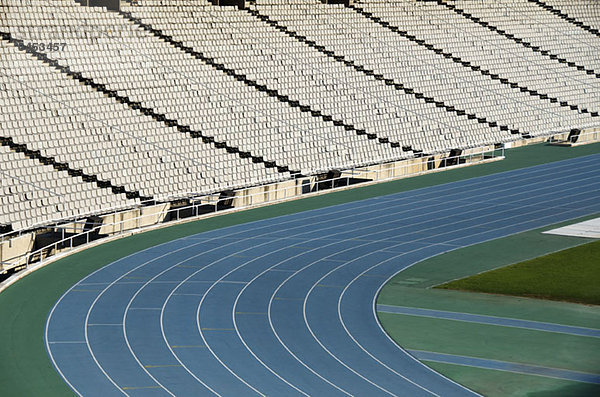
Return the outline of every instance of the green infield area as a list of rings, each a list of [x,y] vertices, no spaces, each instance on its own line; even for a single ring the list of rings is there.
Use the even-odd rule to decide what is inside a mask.
[[[138,234],[90,248],[53,262],[11,285],[0,294],[0,396],[12,397],[31,396],[58,397],[74,395],[53,367],[44,345],[44,332],[47,316],[54,304],[67,289],[90,273],[132,253],[169,241],[205,231],[333,205],[497,173],[545,163],[599,153],[600,143],[566,149],[556,146],[537,145],[512,149],[506,152],[506,160],[457,169],[348,190],[227,214]],[[431,280],[427,287],[481,271],[481,267],[463,260],[464,256],[482,258],[487,249],[486,245],[477,245],[445,254],[458,256],[457,261],[471,267],[467,269],[447,265],[446,259],[433,258],[424,264],[401,273],[400,277],[412,277]],[[464,295],[460,292],[419,288],[412,284],[404,284],[403,290],[383,294],[392,297],[412,298],[420,304],[431,303],[433,309],[461,311],[464,306],[475,307],[473,300],[447,299],[445,295]],[[587,307],[574,313],[569,304],[559,303],[558,316],[556,310],[538,315],[526,313],[529,320],[548,321],[558,317],[568,324],[592,328],[597,322],[596,307]],[[570,243],[570,239],[530,232],[528,241],[522,234],[507,241],[513,255],[535,252],[536,256],[549,251],[538,240],[550,241],[551,248],[556,249],[563,242]],[[457,378],[469,386],[469,379],[482,379],[492,385],[505,385],[495,396],[509,396],[505,389],[513,383],[505,381],[509,374],[486,370],[493,375],[482,376],[483,370],[455,365],[447,372],[453,377],[458,370],[467,368],[470,372]],[[502,298],[503,304],[492,306],[499,311],[490,313],[487,303],[482,314],[517,317],[513,311],[502,313],[512,307],[504,303],[506,296],[485,296],[494,299]],[[574,382],[551,379],[553,384],[544,389],[567,387]],[[488,269],[505,265],[491,259],[485,261]],[[512,263],[532,256],[518,257],[503,255],[501,259],[509,259]],[[529,376],[526,384],[538,384],[540,377]],[[579,366],[568,369],[582,371],[586,369]],[[535,301],[536,305],[547,305],[546,301]],[[411,329],[409,335],[420,334]],[[440,303],[456,306],[436,306]],[[427,298],[433,292],[433,298]],[[569,306],[568,310],[561,306]]]
[[[443,284],[436,288],[519,296],[597,305],[600,305],[600,241],[597,241],[568,249],[469,277]]]
[[[562,301],[438,288],[434,286],[500,269],[505,269],[511,265],[594,243],[595,239],[547,234],[543,232],[571,224],[597,218],[600,214],[592,215],[555,224],[494,240],[450,251],[415,264],[399,273],[386,284],[378,297],[378,318],[386,332],[401,346],[416,355],[428,351],[430,360],[421,358],[425,364],[457,382],[487,397],[575,397],[600,396],[600,384],[549,376],[541,372],[529,373],[516,369],[486,367],[475,363],[458,363],[453,360],[457,357],[467,357],[499,362],[573,371],[580,374],[598,374],[600,351],[600,339],[595,337],[519,327],[512,327],[505,323],[485,324],[473,318],[467,319],[463,315],[482,315],[490,318],[508,320],[520,319],[537,323],[556,324],[598,330],[600,322],[600,305],[585,305]]]

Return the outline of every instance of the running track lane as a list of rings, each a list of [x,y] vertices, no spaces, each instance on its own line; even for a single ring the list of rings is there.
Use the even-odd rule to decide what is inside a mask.
[[[121,259],[87,276],[64,294],[49,314],[45,338],[48,352],[58,372],[77,393],[85,396],[254,395],[468,396],[476,394],[432,371],[396,345],[384,332],[376,319],[375,302],[379,290],[392,276],[420,260],[454,249],[590,214],[600,212],[600,154],[303,212],[202,233],[156,246]]]
[[[420,308],[378,304],[377,311],[381,313],[399,314],[411,316],[450,320],[462,322],[466,322],[518,328],[578,336],[582,336],[596,338],[600,338],[600,329],[565,325],[560,324],[511,318],[477,314]]]

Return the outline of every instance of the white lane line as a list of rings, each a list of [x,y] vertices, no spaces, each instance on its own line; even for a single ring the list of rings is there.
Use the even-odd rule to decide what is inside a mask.
[[[445,184],[434,186],[438,192],[443,192],[445,187],[450,187],[450,190],[462,186],[470,186],[486,184],[488,179],[492,178],[496,180],[501,180],[508,176],[514,175],[518,172],[526,172],[531,176],[538,172],[547,172],[548,168],[556,169],[569,167],[568,160],[561,160],[563,161],[552,163],[554,167],[547,167],[540,169],[543,165],[523,169],[517,171],[513,170],[454,182],[449,182]],[[109,264],[102,268],[95,271],[83,279],[84,280],[102,270],[135,255],[142,253],[150,249],[182,240],[187,238],[182,236],[182,238],[157,245],[129,255]],[[401,201],[412,197],[405,197],[408,195],[415,197],[427,195],[427,191],[431,190],[431,188],[424,188],[413,191],[414,192],[422,191],[415,195],[402,192],[392,194],[400,197],[392,201]],[[51,350],[47,342],[47,350],[55,367],[68,385],[78,394],[80,394],[66,378],[55,361]],[[46,341],[48,341],[48,328],[54,312],[56,308],[73,287],[59,298],[50,313],[46,325]],[[330,215],[341,212],[348,211],[355,211],[359,208],[363,208],[370,207],[378,204],[376,203],[365,205],[361,205],[332,213]],[[323,208],[321,208],[303,212],[303,213],[323,211]],[[295,218],[282,223],[280,224],[296,222]],[[253,229],[243,230],[237,233],[245,233]],[[289,217],[293,215],[284,215],[280,217]],[[320,216],[315,215],[306,219],[308,219]],[[98,362],[94,358],[95,363],[100,367]],[[537,167],[539,170],[532,171]],[[595,159],[591,157],[591,162]],[[137,282],[127,282],[132,284]],[[368,199],[360,201],[367,201]]]
[[[279,375],[273,372],[271,368],[264,363],[249,347],[239,332],[236,322],[235,311],[236,313],[237,304],[241,295],[247,287],[244,287],[240,292],[236,298],[232,312],[234,312],[232,316],[235,328],[238,336],[246,348],[255,358],[258,361],[266,368],[272,372],[283,380]],[[243,264],[232,270],[222,277],[225,277],[230,274],[234,271],[252,262],[265,256],[263,255]],[[358,373],[352,369],[348,367],[351,371],[355,372],[358,376],[371,383],[377,387],[381,388],[380,387]],[[259,277],[272,268],[269,268],[259,274],[259,275],[255,276],[253,280],[251,280],[249,284],[256,280]],[[288,247],[285,247],[271,252],[267,254],[270,254],[284,249]],[[317,247],[319,248],[311,249],[309,253],[323,247]],[[371,243],[369,239],[368,242],[359,246],[367,245]],[[329,257],[325,257],[320,260],[332,260],[330,259],[326,259]],[[353,249],[357,247],[353,247],[343,251],[342,252]],[[393,394],[383,388],[382,390],[387,392]],[[340,233],[335,233],[330,236],[334,236]],[[320,240],[320,238],[316,238],[312,240]],[[336,244],[335,242],[325,246]],[[302,254],[298,254],[294,257],[296,257]],[[337,253],[330,255],[331,256],[337,254]],[[323,229],[318,230],[324,230],[328,228]],[[339,260],[333,260],[337,262]],[[309,326],[309,330],[312,332]],[[351,240],[356,240],[354,239],[348,239]],[[366,228],[373,227],[370,226]],[[323,348],[325,346],[321,345]],[[317,342],[321,343],[318,340]],[[382,231],[378,231],[378,233]],[[278,265],[274,265],[273,267]],[[377,225],[380,226],[382,225]],[[345,261],[340,261],[343,262]],[[313,336],[314,338],[314,333]]]
[[[272,323],[271,314],[271,305],[276,293],[283,284],[285,284],[285,280],[275,292],[272,296],[270,301],[268,314],[269,312],[269,319],[272,330],[276,336],[279,341],[290,354],[299,361],[301,362],[298,357],[293,354],[281,339],[274,328]],[[510,189],[504,189],[508,191],[513,190],[513,188],[512,188]]]
[[[47,349],[53,363],[55,367],[61,376],[72,389],[78,394],[80,394],[71,383],[67,380],[54,359],[50,346],[47,343]],[[50,313],[46,323],[46,340],[48,340],[47,336],[49,324],[55,309],[57,306],[73,287],[62,295],[58,302],[55,304]],[[82,280],[84,280],[101,270],[107,267],[117,263],[130,257],[138,254],[148,250],[155,247],[149,247],[149,248],[127,256],[116,261],[94,272],[87,276]],[[99,365],[96,359],[91,352],[95,362],[106,376],[105,371]],[[160,246],[172,243],[177,240],[172,241],[168,242],[158,245]],[[402,201],[401,197],[398,201]],[[290,222],[294,222],[293,218]],[[376,203],[371,204],[375,205]]]
[[[103,270],[109,267],[119,263],[136,255],[144,253],[152,249],[185,240],[185,237],[156,245],[131,254],[117,260],[91,273],[82,279],[83,281]],[[114,381],[106,372],[100,364],[95,356],[87,339],[87,325],[83,327],[86,329],[86,343],[91,356],[95,363],[107,379],[122,393],[127,395]],[[119,281],[128,274],[154,261],[167,255],[165,254],[144,263],[129,271],[117,279],[103,285],[108,285],[101,293],[102,296],[108,289],[114,285],[125,282]],[[59,299],[53,307],[47,319],[45,332],[46,336],[46,341],[48,341],[48,337],[49,325],[55,310],[67,294],[73,290],[78,285],[76,284],[64,293]],[[64,375],[54,358],[50,346],[46,343],[46,347],[53,364],[61,376],[70,387],[79,395],[81,394],[69,381]],[[264,234],[271,233],[271,227],[283,224],[298,222],[296,218],[290,219],[288,219],[278,223],[265,225],[250,229],[253,230],[268,228],[269,232]],[[189,245],[177,250],[175,252],[207,242],[204,240],[195,244]],[[247,229],[229,234],[232,235],[246,233],[249,231]],[[86,325],[88,320],[89,314],[93,307],[89,308],[86,318]],[[92,307],[96,303],[100,296],[100,294],[92,304]],[[222,236],[217,236],[212,240],[218,240]],[[346,208],[336,212],[348,211]],[[127,283],[136,284],[141,282],[126,282]],[[200,383],[204,384],[200,379],[196,378]],[[367,206],[374,206],[374,203]],[[320,216],[316,215],[314,217],[318,218]]]
[[[429,258],[434,257],[453,250],[452,249],[431,256],[418,261],[404,268],[399,272],[388,278],[379,288],[374,295],[372,303],[373,307],[373,317],[380,329],[382,333],[386,335],[401,351],[422,365],[429,370],[441,376],[446,377],[438,373],[422,363],[407,352],[394,341],[391,338],[383,329],[377,317],[376,308],[376,299],[384,285],[396,275],[405,270],[413,265]],[[361,276],[365,273],[382,264],[388,261],[388,260],[379,263],[364,271],[348,284],[340,296],[338,303],[338,316],[346,332],[355,343],[366,353],[378,361],[380,360],[377,359],[360,344],[348,330],[341,314],[341,302],[347,289]],[[497,237],[481,240],[483,241],[461,246],[465,247],[496,239]],[[470,390],[448,378],[447,379],[451,382],[471,392]],[[584,208],[594,207],[594,205],[584,207],[580,207],[572,211],[578,211]],[[539,226],[534,227],[516,233],[519,233],[539,228]],[[382,365],[391,371],[396,372],[383,363]],[[530,223],[534,221],[525,221],[527,222],[522,222],[522,224]],[[513,224],[503,227],[503,228],[515,226]],[[537,218],[537,220],[546,218],[547,217]],[[394,257],[389,260],[397,258]]]
[[[236,374],[217,357],[207,342],[202,332],[201,327],[199,323],[199,313],[205,297],[216,284],[216,281],[205,293],[205,295],[202,299],[198,307],[196,318],[197,318],[197,326],[199,330],[201,336],[203,340],[207,347],[219,362],[235,376],[238,377],[238,375]],[[246,262],[231,270],[220,278],[222,279],[228,275],[241,268],[251,262],[252,262],[258,258],[255,258],[248,262]],[[213,265],[218,262],[233,256],[236,254],[231,254],[224,258],[221,258],[210,264]],[[303,234],[308,233],[313,233],[316,231],[314,229],[294,235],[292,237]],[[338,225],[334,225],[329,227],[318,229],[316,230],[325,230],[339,227]],[[261,256],[262,257],[271,253],[283,250],[289,247],[283,247],[275,251],[273,251]],[[240,338],[245,346],[250,350],[247,346],[245,342],[241,337],[238,330],[236,329]],[[253,246],[239,252],[244,252],[257,247],[257,246]],[[324,223],[329,224],[331,223],[328,219],[317,223]],[[260,360],[258,359],[252,351],[250,351],[261,364],[265,364]],[[350,218],[348,217],[356,218],[356,215],[350,215],[343,218]],[[389,216],[385,214],[377,218],[386,218]],[[270,242],[266,242],[258,245],[259,246],[264,246]],[[397,222],[397,220],[393,220],[385,223],[393,223]],[[370,212],[382,212],[381,209]],[[357,223],[362,222],[362,220],[359,220],[352,223]],[[320,239],[318,238],[311,239],[316,241]],[[337,235],[341,233],[335,233],[331,235]],[[194,273],[188,277],[190,278],[196,273]],[[313,371],[316,375],[320,377],[320,375]],[[369,226],[364,228],[370,228],[374,226]],[[437,206],[437,204],[433,204],[432,206]],[[294,356],[297,360],[299,359],[295,356]],[[288,231],[293,229],[287,229]],[[377,231],[381,233],[381,230]],[[183,284],[186,280],[181,283]],[[278,239],[274,241],[281,240]],[[386,209],[389,210],[389,207]],[[290,236],[285,237],[289,238]],[[340,218],[336,218],[339,220]]]
[[[152,378],[154,378],[141,363],[130,345],[126,332],[126,318],[128,311],[136,309],[135,307],[130,306],[135,298],[146,286],[153,282],[157,283],[156,278],[186,262],[201,256],[209,252],[218,250],[224,247],[222,244],[207,251],[203,251],[195,255],[188,257],[173,265],[168,267],[153,277],[137,290],[133,297],[130,300],[124,314],[123,321],[123,330],[125,337],[126,343],[132,355],[140,367]],[[160,308],[148,308],[152,310],[160,310],[160,321],[162,338],[172,355],[179,363],[193,378],[204,386],[214,394],[220,396],[220,394],[210,387],[193,373],[179,358],[175,353],[168,341],[164,332],[163,316],[165,307],[173,293],[181,285],[181,281],[171,292],[169,296]],[[203,266],[191,275],[195,275],[209,266]],[[193,247],[202,244],[207,241],[203,241],[193,244],[187,247]],[[234,244],[242,240],[237,240],[225,245],[226,246]],[[220,240],[218,236],[213,238],[213,240]],[[255,237],[249,237],[244,240],[250,240]],[[207,281],[198,281],[202,283],[207,283]],[[230,234],[234,235],[242,232],[240,232]],[[172,283],[176,283],[174,280]]]
[[[183,281],[178,282],[178,284],[171,292],[164,302],[162,307],[155,310],[161,310],[160,319],[160,323],[162,338],[170,352],[179,363],[193,378],[204,386],[214,394],[220,396],[215,390],[210,387],[193,373],[180,359],[174,351],[171,345],[167,339],[164,330],[164,311],[167,304],[178,288],[191,277],[210,266],[211,265],[204,265],[194,272],[187,278]],[[256,237],[252,237],[237,239],[227,244],[214,247],[208,251],[204,251],[186,258],[165,269],[146,282],[145,284],[138,289],[130,301],[128,305],[132,303],[134,298],[150,283],[157,283],[156,278],[181,265],[191,260],[204,255],[207,253],[219,250],[227,246],[235,244],[241,241],[252,240]],[[192,245],[191,247],[209,241],[221,239],[217,236],[210,240],[203,241]],[[204,296],[201,294],[179,294],[177,295],[196,296]],[[138,358],[130,347],[130,351],[134,356],[140,365]],[[200,283],[214,283],[214,281],[196,281]],[[229,235],[233,235],[241,233],[246,231],[237,231]],[[126,313],[134,308],[129,307],[125,312]],[[174,280],[172,283],[176,283]],[[128,345],[129,343],[126,337]],[[269,233],[271,232],[269,228]]]
[[[204,300],[204,296],[198,307],[197,316],[197,326],[204,343],[206,343],[202,330],[199,324],[199,312],[201,307]],[[225,368],[229,370],[232,374],[240,379],[238,375],[236,374],[217,357],[213,351],[207,343],[207,347],[211,353]],[[220,261],[229,258],[237,254],[231,254],[224,258],[221,258],[211,263],[209,266],[211,266]],[[226,277],[226,276],[236,270],[246,265],[249,262],[246,262],[231,271],[221,278]],[[315,230],[309,230],[309,231],[298,234],[295,236],[307,233],[313,233]],[[288,231],[297,228],[305,227],[301,224],[300,226],[292,228],[287,229]],[[250,247],[246,249],[239,252],[247,251],[256,247]],[[356,215],[350,215],[343,218],[346,218],[351,217],[356,218]],[[380,208],[376,210],[369,212],[382,212]],[[214,286],[213,284],[205,294],[207,294]],[[330,223],[328,220],[317,223]],[[197,271],[188,277],[188,279],[195,275]],[[329,227],[330,228],[334,228],[338,226],[336,225]],[[261,247],[269,242],[260,244]],[[184,280],[181,284],[185,283],[188,280]],[[387,215],[383,215],[380,217],[387,217]],[[285,239],[289,238],[291,236],[286,236]],[[289,247],[284,247],[280,250],[288,248]],[[328,228],[319,229],[321,230],[329,229]],[[431,206],[437,206],[437,203]],[[342,219],[342,218],[337,218],[337,220]],[[319,240],[317,238],[313,240]],[[406,204],[401,204],[402,206]],[[178,286],[176,289],[180,287]]]
[[[271,311],[270,310],[273,299],[276,293],[279,289],[280,288],[278,288],[275,293],[275,294],[271,296],[271,299],[269,307],[269,319],[272,329],[280,343],[282,343],[288,352],[298,360],[299,360],[287,347],[282,341],[281,339],[275,330],[272,324],[272,319],[271,321],[270,315]],[[505,189],[508,190],[512,190],[512,188],[510,189]],[[286,283],[284,282],[280,287],[284,284]]]
[[[347,265],[345,264],[337,267],[326,274],[320,279],[315,283],[309,291],[305,298],[303,308],[304,316],[306,324],[309,329],[312,336],[322,348],[326,351],[334,358],[343,365],[346,366],[341,360],[327,349],[316,336],[312,330],[307,320],[306,313],[306,303],[310,295],[316,286],[321,283],[324,278],[335,271]],[[433,394],[436,394],[413,382],[389,367],[382,362],[370,353],[360,345],[348,331],[340,316],[339,305],[338,301],[338,315],[343,326],[347,333],[360,348],[372,358],[383,366],[397,375]],[[492,214],[488,214],[474,218],[470,218],[470,220],[475,219],[488,217],[493,215],[495,216],[504,212],[513,212],[511,208],[511,210],[501,211],[503,212]],[[415,242],[437,236],[451,233],[453,232],[445,232],[432,236],[428,236],[421,239],[414,240]],[[376,265],[362,273],[353,280],[350,285],[360,276],[361,276],[368,271],[377,266]],[[347,263],[351,263],[363,257],[372,254],[368,253],[369,254],[364,255]],[[570,181],[565,183],[553,186],[554,189],[557,186],[570,184]],[[524,198],[522,199],[513,201],[513,203],[530,199],[528,198]],[[397,255],[391,258],[392,259],[405,255],[407,253],[402,253],[404,254]],[[466,228],[469,229],[479,227],[481,224]],[[544,187],[539,189],[529,190],[529,192],[540,190],[544,190]],[[509,219],[517,217],[522,215],[518,215],[502,219]],[[544,207],[541,211],[547,211],[549,207]],[[507,198],[517,194],[511,194],[513,195],[504,196]],[[347,368],[356,373],[353,369],[347,366]],[[589,192],[579,193],[582,194],[589,194]],[[547,202],[555,201],[558,199],[554,199]],[[348,286],[345,287],[344,290],[345,291],[347,290]],[[387,260],[381,263],[389,262]],[[545,196],[549,194],[545,194],[541,196]],[[513,227],[514,225],[508,225]],[[465,230],[463,227],[461,230]],[[344,292],[342,292],[342,297]],[[348,250],[344,250],[343,252]]]
[[[232,310],[233,314],[232,316],[234,323],[236,331],[238,334],[238,336],[244,345],[253,356],[264,366],[268,369],[271,370],[262,360],[260,360],[247,344],[237,328],[235,315],[237,307],[238,302],[240,297],[243,293],[247,286],[240,291],[237,296]],[[284,261],[281,261],[260,273],[251,280],[248,284],[250,284],[267,272],[274,270],[273,267],[277,266],[288,260],[322,248],[339,243],[339,241],[350,241],[355,239],[351,239],[345,240],[335,239],[333,243],[328,244],[324,246],[317,247],[305,252],[300,253],[290,258],[288,258]],[[230,271],[228,274],[244,266],[253,261],[261,258],[267,255],[286,249],[288,247],[284,247],[277,250],[268,253],[252,260],[241,265],[237,268]],[[322,377],[317,373],[313,371],[313,373],[333,386],[337,388],[337,386],[330,382],[326,379]],[[397,221],[392,219],[392,221],[377,225],[376,227],[380,228],[380,226],[389,223],[394,223]],[[349,248],[349,249],[353,249],[360,246],[371,244],[370,239],[367,243]],[[297,357],[284,345],[287,351],[294,356],[297,360],[302,361]],[[357,230],[364,229],[369,229],[375,227],[374,225],[370,225]],[[318,237],[308,241],[321,241],[323,238]],[[324,258],[320,259],[321,261],[328,260],[327,257],[335,255],[339,253],[335,253]],[[329,236],[335,236],[341,233],[334,233]],[[347,392],[339,388],[337,389],[347,394]],[[319,231],[329,229],[327,228],[321,228],[323,229],[318,229]],[[377,232],[378,234],[382,231],[379,229]],[[341,262],[338,260],[331,260],[337,262]],[[307,367],[307,369],[312,370],[311,368]],[[388,217],[385,214],[384,217]],[[393,228],[392,230],[397,230]],[[224,278],[227,274],[223,276]]]
[[[49,327],[54,313],[56,309],[67,295],[74,289],[75,289],[79,283],[69,288],[58,300],[52,308],[48,316],[45,327],[45,331],[46,349],[55,368],[63,379],[77,395],[82,396],[81,392],[68,380],[56,362],[48,341]],[[167,242],[132,253],[94,271],[85,277],[79,282],[84,281],[95,275],[105,269],[114,265],[122,262],[136,255],[139,255],[151,249],[172,243],[177,240]],[[93,357],[96,364],[102,372],[121,393],[127,395],[119,386],[115,384],[110,377],[108,377],[106,373],[95,358]],[[89,344],[86,339],[86,343],[89,350]]]
[[[511,317],[503,317],[491,315],[462,312],[415,307],[378,304],[376,309],[380,313],[384,313],[427,318],[495,326],[522,329],[543,332],[558,333],[575,336],[584,337],[600,338],[600,329],[547,322],[528,320]]]
[[[128,395],[121,387],[119,387],[100,364],[97,359],[94,353],[89,340],[88,331],[89,318],[93,309],[98,301],[114,284],[133,272],[158,260],[173,254],[195,246],[202,243],[198,243],[182,247],[170,252],[168,252],[153,258],[135,267],[116,279],[110,284],[97,296],[88,309],[85,319],[85,327],[84,325],[85,338],[90,354],[97,365],[109,381],[123,393],[123,394]],[[169,391],[154,378],[142,365],[141,367],[155,382],[158,385],[171,395],[173,394]]]
[[[84,344],[87,342],[83,341],[50,341],[47,343],[52,344]]]
[[[287,351],[291,354],[308,369],[315,374],[327,382],[336,387],[337,387],[317,373],[309,367],[304,363],[287,348],[283,343],[279,337],[278,336],[279,341],[283,344]],[[250,352],[260,363],[266,366],[254,353],[247,345],[241,336],[238,330],[238,335],[242,341],[242,342]],[[236,270],[246,265],[252,261],[245,263],[230,271],[230,272],[223,276],[224,277]],[[288,247],[284,247],[282,248],[272,252],[275,252],[280,251],[287,248]],[[386,223],[393,223],[397,221],[398,220],[395,220],[391,221]],[[198,309],[197,318],[199,322],[199,311]],[[380,217],[386,217],[389,215],[385,214]],[[320,230],[325,230],[329,228],[323,228],[321,229],[317,229]],[[333,236],[337,235],[342,233],[334,233]],[[312,240],[320,240],[320,238],[316,238]],[[374,226],[367,226],[369,227],[364,227],[366,228],[370,228]],[[308,232],[310,232],[314,233],[314,229]],[[199,310],[201,305],[202,305],[202,300],[199,307]],[[377,233],[381,233],[380,229]],[[380,228],[381,224],[377,226]],[[316,249],[314,249],[310,251],[314,251]],[[333,243],[329,245],[336,244],[334,243]],[[357,222],[353,222],[355,223],[359,222],[358,220]],[[370,244],[370,242],[365,244]],[[235,320],[235,315],[234,317],[234,322]],[[386,209],[389,210],[389,207]],[[372,218],[370,219],[374,219],[376,218]],[[236,330],[237,332],[237,328],[236,326]],[[336,226],[333,227],[337,227],[337,224]],[[209,291],[205,292],[208,293]],[[361,376],[360,374],[357,375]],[[434,205],[437,206],[437,204]],[[235,312],[235,307],[234,310]],[[273,330],[275,333],[274,329]]]
[[[191,282],[189,279],[199,272],[201,269],[192,274],[182,281],[181,281],[179,285],[175,287],[171,293],[167,298],[164,303],[161,312],[161,330],[163,334],[163,338],[167,344],[172,353],[179,363],[183,364],[175,352],[171,349],[165,334],[164,331],[164,310],[167,304],[171,297],[180,286],[187,282]],[[271,234],[273,225],[267,225],[260,228],[268,228],[270,231],[264,234]],[[205,267],[211,266],[225,258],[222,258],[214,261]],[[299,226],[287,229],[288,231],[297,228],[302,228],[306,225],[302,224]],[[382,209],[377,209],[366,213],[373,212],[380,212]],[[237,241],[224,245],[228,246],[236,243],[240,241]],[[353,217],[355,219],[355,215],[350,215],[343,218]],[[198,380],[192,372],[188,370],[188,372]],[[344,210],[342,211],[335,211],[338,212],[345,212],[349,210]],[[327,221],[322,221],[321,223],[330,223]],[[241,232],[247,233],[249,231],[247,230]],[[223,247],[216,247],[215,250]],[[248,250],[255,247],[251,247],[245,250]],[[304,232],[297,235],[303,234],[308,232]],[[184,368],[188,369],[184,364]],[[288,222],[281,222],[284,223],[290,223]],[[401,206],[406,204],[400,204]],[[258,236],[254,236],[255,239]],[[370,203],[369,207],[372,206]]]
[[[188,257],[173,265],[168,267],[155,275],[136,291],[129,301],[125,309],[122,320],[122,329],[126,344],[131,354],[140,367],[158,384],[171,395],[176,396],[164,386],[148,371],[147,367],[143,365],[131,347],[128,337],[126,324],[129,311],[141,308],[131,307],[131,306],[136,297],[143,291],[145,287],[162,275],[181,264],[196,258],[204,254],[204,252]],[[220,395],[198,378],[193,377],[214,394]],[[148,308],[151,310],[159,310],[162,317],[162,307],[157,308]],[[202,243],[205,241],[191,245],[190,248]],[[187,370],[187,368],[182,362],[178,363]],[[169,346],[168,342],[166,346]]]
[[[170,346],[164,332],[164,310],[167,304],[171,297],[178,288],[185,283],[190,282],[189,279],[198,273],[205,268],[213,265],[224,259],[228,258],[226,257],[214,261],[203,268],[193,273],[185,279],[181,281],[179,285],[175,287],[171,293],[164,302],[163,307],[161,313],[161,329],[163,333],[163,338],[167,344],[167,346]],[[303,224],[292,228],[288,228],[287,231],[299,228],[303,228],[306,226]],[[264,228],[269,228],[269,232],[265,233],[266,234],[272,233],[272,225],[268,225]],[[181,364],[181,362],[175,352],[171,350],[172,353]],[[237,374],[233,373],[228,367],[224,365],[224,367],[230,371],[234,376],[238,377]],[[380,208],[369,212],[381,212]],[[236,241],[225,245],[227,246],[240,242]],[[317,223],[322,223],[329,224],[329,221],[322,221]],[[254,237],[250,237],[244,240],[256,239],[255,235]],[[247,251],[256,247],[249,247],[243,251]],[[350,217],[355,218],[355,215],[350,215],[345,217],[346,218]],[[207,347],[214,356],[214,354],[208,345]],[[264,245],[269,243],[270,241],[267,242],[259,245]],[[308,233],[309,232],[303,232],[296,235]],[[213,283],[217,283],[221,280],[217,280]],[[223,364],[219,358],[215,357],[219,361]],[[223,247],[216,247],[215,250]],[[196,377],[191,371],[192,376]],[[199,317],[197,317],[197,321],[199,321]],[[201,337],[203,337],[201,332],[200,328]],[[227,257],[234,255],[232,254]],[[202,295],[203,297],[206,295]]]

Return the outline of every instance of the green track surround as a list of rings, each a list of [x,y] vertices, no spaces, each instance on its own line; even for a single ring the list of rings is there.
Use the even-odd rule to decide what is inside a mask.
[[[65,396],[74,394],[54,369],[45,349],[44,330],[47,316],[54,304],[67,289],[90,273],[118,259],[153,246],[197,233],[243,223],[390,194],[497,173],[540,164],[593,154],[600,153],[600,143],[572,148],[566,148],[539,144],[530,146],[507,150],[506,160],[462,168],[405,179],[346,190],[239,212],[231,213],[151,231],[112,241],[75,253],[39,269],[11,285],[0,294],[0,367],[0,393],[2,397],[43,396]]]

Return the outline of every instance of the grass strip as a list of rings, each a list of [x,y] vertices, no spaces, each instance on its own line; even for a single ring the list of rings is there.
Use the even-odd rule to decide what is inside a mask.
[[[19,281],[0,294],[0,375],[0,396],[42,396],[49,397],[70,395],[74,394],[54,369],[47,354],[44,343],[44,327],[48,313],[58,298],[71,286],[91,272],[127,255],[155,245],[200,232],[247,222],[389,194],[472,178],[562,160],[600,153],[600,143],[570,148],[540,144],[506,151],[507,160],[436,173],[333,193],[212,218],[144,233],[94,247],[52,263]]]
[[[600,240],[568,249],[469,277],[443,284],[436,288],[509,295],[596,305],[600,305]]]

